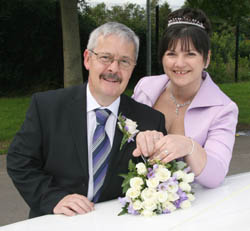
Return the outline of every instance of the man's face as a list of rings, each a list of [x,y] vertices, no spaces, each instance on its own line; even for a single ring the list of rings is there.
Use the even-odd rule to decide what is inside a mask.
[[[85,50],[84,55],[84,63],[85,67],[89,72],[89,80],[88,80],[91,93],[99,104],[103,106],[108,106],[114,101],[123,93],[126,88],[134,67],[135,60],[134,51],[135,48],[133,43],[126,41],[115,35],[110,35],[105,37],[101,36],[98,38],[97,45],[93,50],[94,51]],[[124,68],[127,61],[133,65]],[[110,60],[110,56],[115,59],[112,63],[105,60]],[[116,61],[120,59],[120,62]]]

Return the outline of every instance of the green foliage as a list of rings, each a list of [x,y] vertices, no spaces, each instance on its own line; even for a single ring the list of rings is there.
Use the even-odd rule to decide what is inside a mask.
[[[233,33],[228,33],[224,32],[220,33],[214,32],[211,41],[211,61],[209,66],[208,71],[212,77],[215,82],[220,83],[234,82],[235,68],[235,38]],[[240,54],[242,54],[243,58],[239,57],[239,68],[238,77],[240,81],[246,81],[250,80],[249,71],[249,64],[250,66],[249,57],[244,57],[244,53],[241,53],[244,49],[248,49],[249,48],[244,44],[248,44],[242,41],[240,49]]]
[[[32,92],[58,88],[63,86],[63,53],[60,9],[58,0],[10,0],[1,0],[0,15],[0,96],[32,93]],[[212,37],[212,58],[210,66],[208,70],[217,83],[228,82],[234,81],[235,37],[235,18],[240,24],[240,36],[239,81],[245,81],[250,79],[249,75],[250,33],[249,21],[250,15],[249,4],[244,0],[239,5],[237,1],[229,0],[218,1],[212,0],[188,0],[185,4],[203,9],[208,15],[212,22],[214,34]],[[83,0],[79,0],[79,10],[79,18],[81,45],[81,51],[83,52],[87,45],[88,38],[91,31],[99,25],[109,21],[117,21],[125,24],[133,29],[140,38],[140,48],[138,61],[129,85],[134,86],[140,78],[146,75],[146,33],[147,29],[146,10],[139,5],[132,3],[127,3],[114,6],[109,8],[103,3],[92,7]],[[161,74],[161,64],[158,63],[157,52],[157,44],[155,32],[156,23],[155,14],[155,8],[159,1],[155,0],[151,2],[152,40],[152,74]],[[171,10],[166,0],[160,7],[159,12],[159,37],[161,37],[167,23],[167,16]],[[83,72],[84,80],[87,80],[88,73],[83,67]]]
[[[35,1],[29,0],[24,1],[16,0],[9,1],[3,0],[2,5],[5,10],[0,12],[1,21],[0,32],[1,36],[0,45],[0,69],[0,84],[1,88],[0,95],[6,94],[6,91],[24,91],[42,82],[46,82],[53,85],[56,81],[60,83],[60,70],[58,67],[62,66],[62,46],[61,37],[60,18],[57,2],[53,0],[39,0]]]

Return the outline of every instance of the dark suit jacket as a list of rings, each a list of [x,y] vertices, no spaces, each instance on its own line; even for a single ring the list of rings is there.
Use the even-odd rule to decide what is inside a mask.
[[[86,105],[86,82],[84,85],[63,89],[34,94],[32,98],[30,107],[27,113],[26,118],[20,130],[16,135],[9,149],[7,157],[7,167],[8,173],[20,193],[31,209],[30,213],[30,217],[53,213],[53,209],[60,200],[65,196],[69,194],[76,193],[87,196],[89,175],[88,170],[87,120]],[[129,159],[133,159],[132,152],[135,147],[135,141],[124,145],[121,151],[119,150],[122,137],[122,133],[117,126],[115,133],[109,166],[103,187],[99,202],[113,199],[122,195],[121,183],[123,179],[117,175],[127,172]],[[119,110],[122,114],[138,123],[138,128],[140,131],[147,130],[158,130],[165,133],[165,120],[162,114],[145,105],[141,104],[122,94]]]

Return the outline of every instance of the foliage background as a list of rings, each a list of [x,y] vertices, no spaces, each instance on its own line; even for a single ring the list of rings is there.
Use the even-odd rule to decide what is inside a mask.
[[[63,87],[63,52],[60,9],[58,0],[1,0],[0,5],[0,96],[29,95],[34,92]],[[240,27],[239,74],[239,81],[250,81],[250,5],[249,0],[242,0],[240,5],[237,0],[223,0],[219,1],[211,0],[186,0],[185,5],[200,8],[204,10],[211,20],[213,28],[212,45],[212,59],[208,70],[213,79],[218,83],[234,82],[235,58],[235,30],[237,23]],[[139,35],[141,42],[138,62],[130,82],[130,87],[133,87],[140,78],[146,75],[146,32],[147,28],[146,11],[140,5],[129,3],[108,8],[104,3],[92,6],[80,0],[79,5],[79,18],[81,45],[81,53],[86,47],[89,34],[93,29],[107,21],[118,21],[129,26]],[[151,0],[151,6],[152,28],[152,74],[158,74],[162,73],[161,65],[157,61],[157,40],[155,31],[156,25],[156,11],[157,0]],[[161,37],[165,27],[168,13],[171,11],[166,0],[159,8],[159,37]],[[87,71],[83,68],[83,77],[86,81],[88,75]]]

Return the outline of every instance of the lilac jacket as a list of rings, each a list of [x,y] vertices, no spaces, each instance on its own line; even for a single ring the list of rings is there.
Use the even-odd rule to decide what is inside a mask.
[[[228,171],[235,139],[235,133],[238,116],[238,107],[232,100],[221,91],[217,85],[213,82],[208,73],[206,73],[206,77],[196,95],[187,109],[184,119],[185,135],[192,138],[202,146],[206,150],[207,156],[207,162],[203,170],[200,175],[196,177],[196,181],[202,185],[211,188],[219,186],[223,181]],[[163,75],[144,77],[139,81],[134,90],[133,98],[137,101],[143,103],[152,107],[160,95],[165,89],[169,79],[165,74]]]

